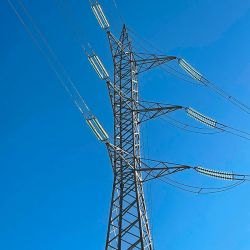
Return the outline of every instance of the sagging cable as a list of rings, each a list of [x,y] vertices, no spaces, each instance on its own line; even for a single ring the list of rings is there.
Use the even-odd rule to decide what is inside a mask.
[[[105,142],[109,139],[108,135],[101,125],[97,119],[92,113],[85,101],[80,94],[74,83],[69,76],[64,67],[42,33],[33,20],[33,19],[24,5],[21,1],[18,1],[22,8],[26,16],[28,16],[32,24],[35,28],[36,33],[32,31],[21,15],[18,11],[14,4],[9,0],[8,2],[11,8],[23,26],[30,36],[32,40],[37,47],[41,52],[47,61],[50,67],[56,75],[59,81],[72,99],[72,100],[77,107],[96,136],[100,140]],[[59,69],[61,70],[63,74],[61,76]],[[42,47],[43,44],[47,50]]]
[[[205,86],[208,87],[219,94],[220,95],[239,108],[245,112],[249,114],[250,114],[250,107],[240,101],[234,97],[225,92],[225,91],[214,84],[207,79],[199,72],[192,66],[188,63],[182,58],[178,58],[178,63],[191,77]]]
[[[205,125],[218,130],[218,131],[230,133],[231,134],[245,139],[250,140],[250,133],[243,131],[234,128],[218,122],[215,120],[202,114],[195,110],[191,108],[184,108],[187,114],[191,117]]]

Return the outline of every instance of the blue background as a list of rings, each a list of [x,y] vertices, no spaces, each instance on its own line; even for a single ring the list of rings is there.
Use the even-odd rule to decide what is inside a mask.
[[[97,141],[49,67],[44,57],[34,44],[6,1],[0,1],[1,42],[0,47],[0,204],[0,249],[7,250],[104,249],[112,184],[112,172],[105,147]],[[249,105],[250,83],[250,2],[246,0],[229,0],[225,1],[207,0],[178,0],[136,1],[118,1],[119,8],[129,27],[151,42],[164,53],[184,57],[219,86]],[[153,182],[146,189],[146,193],[155,249],[217,250],[250,250],[250,185],[246,184],[227,192],[210,196],[200,196],[182,192],[159,182]],[[62,1],[56,0],[32,1],[24,0],[25,5],[92,110],[98,117],[109,133],[112,133],[112,114],[105,83],[99,80],[89,65],[80,45],[90,42],[111,73],[112,64],[108,43],[104,33],[99,27],[91,11],[87,1]],[[249,141],[228,134],[204,135],[189,133],[171,126],[161,120],[155,120],[142,127],[142,147],[143,155],[158,159],[195,165],[201,163],[204,167],[250,173]],[[225,123],[249,132],[250,117],[206,88],[190,85],[167,74],[158,68],[141,76],[141,95],[143,99],[191,106]],[[121,24],[118,12],[111,0],[102,0],[102,5],[116,35],[121,30]],[[189,183],[195,184],[196,176],[187,175]]]

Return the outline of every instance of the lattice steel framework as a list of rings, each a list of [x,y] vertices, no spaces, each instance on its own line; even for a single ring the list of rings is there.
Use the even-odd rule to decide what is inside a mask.
[[[138,74],[177,58],[173,56],[157,56],[153,54],[144,54],[133,52],[132,42],[129,37],[128,32],[124,24],[119,40],[108,29],[107,31],[114,67],[114,78],[112,83],[107,74],[106,79],[113,111],[114,119],[114,143],[106,142],[106,144],[112,164],[114,174],[114,178],[107,235],[106,244],[106,250],[110,250],[114,249],[121,250],[130,249],[153,250],[153,246],[143,189],[143,182],[186,169],[182,166],[179,166],[174,169],[170,169],[165,167],[153,170],[141,160],[140,151],[140,125],[141,123],[165,114],[182,108],[181,106],[173,105],[163,105],[159,103],[140,101],[139,97]]]
[[[111,204],[107,238],[106,245],[106,249],[153,249],[152,242],[147,215],[143,189],[141,179],[141,175],[131,169],[131,165],[135,169],[140,168],[140,135],[139,104],[139,92],[137,74],[138,74],[137,67],[130,40],[125,26],[124,25],[119,41],[116,40],[110,32],[108,33],[114,66],[114,84],[115,90],[111,95],[114,117],[114,146],[121,150],[119,155],[116,151],[111,155],[114,174],[114,180]],[[122,97],[119,92],[123,95]]]
[[[90,53],[86,52],[90,62],[100,78],[106,81],[112,106],[114,118],[114,141],[112,145],[105,135],[103,139],[107,147],[111,161],[114,175],[114,179],[106,244],[106,250],[110,250],[115,249],[120,250],[135,249],[152,250],[153,247],[146,207],[143,188],[143,182],[163,176],[174,172],[184,170],[181,166],[173,170],[165,167],[162,169],[154,169],[154,171],[146,164],[142,162],[140,151],[140,124],[146,121],[179,109],[184,108],[176,105],[165,105],[158,103],[139,100],[138,74],[177,58],[173,56],[157,56],[153,54],[147,54],[137,53],[133,51],[132,43],[130,39],[125,24],[118,40],[109,29],[106,29],[114,65],[114,78],[111,80],[107,71],[99,58],[92,49]],[[142,164],[144,168],[141,168]]]
[[[128,31],[125,25],[123,27],[119,39],[118,39],[111,33],[109,24],[99,4],[96,0],[90,5],[101,27],[106,31],[110,46],[114,68],[114,76],[112,80],[99,57],[95,53],[91,48],[90,54],[86,49],[85,51],[91,64],[100,78],[106,81],[112,106],[114,119],[114,141],[111,143],[108,135],[93,114],[86,117],[87,122],[99,140],[105,143],[111,160],[114,175],[112,195],[110,207],[109,219],[105,250],[131,250],[135,249],[146,250],[153,250],[153,246],[143,189],[143,183],[185,170],[191,169],[199,173],[212,177],[229,180],[237,180],[243,183],[246,179],[246,175],[241,175],[211,170],[200,167],[192,167],[187,165],[183,165],[142,158],[140,152],[140,125],[144,122],[177,110],[183,110],[192,117],[206,125],[216,129],[220,129],[217,125],[216,121],[201,114],[193,109],[177,105],[169,105],[153,102],[149,102],[139,99],[138,75],[153,68],[174,60],[179,62],[185,70],[191,74],[195,79],[199,80],[203,79],[201,75],[182,59],[172,56],[138,53],[133,50],[132,42],[128,35]],[[206,189],[194,187],[196,190],[189,191],[199,193]]]
[[[173,60],[177,61],[184,70],[194,79],[206,85],[211,84],[207,79],[183,59],[172,56],[159,55],[140,53],[134,51],[125,25],[123,26],[121,34],[118,40],[111,32],[109,24],[100,5],[97,0],[90,1],[92,10],[98,21],[102,29],[106,31],[108,37],[114,65],[114,78],[111,80],[107,71],[99,58],[92,49],[90,54],[86,49],[85,51],[91,64],[100,78],[106,81],[112,106],[114,118],[114,141],[112,142],[96,116],[92,113],[74,85],[71,81],[68,85],[57,76],[65,88],[96,137],[106,145],[112,165],[114,176],[113,187],[108,226],[106,244],[105,250],[153,250],[153,246],[143,189],[143,183],[185,170],[193,170],[201,174],[211,177],[233,181],[239,181],[234,184],[223,188],[209,188],[190,186],[184,185],[193,193],[212,193],[216,191],[221,192],[227,190],[249,180],[249,175],[245,175],[219,171],[204,168],[200,166],[190,166],[142,158],[140,152],[140,125],[144,122],[177,110],[183,110],[191,117],[207,126],[220,131],[236,131],[244,134],[244,132],[225,125],[214,120],[200,113],[194,109],[176,105],[169,105],[153,102],[147,102],[139,99],[138,75],[141,73]],[[9,4],[24,26],[26,27],[25,23],[18,13],[15,7],[10,0]],[[239,106],[247,109],[248,108],[230,96],[229,98]],[[42,38],[51,53],[55,57],[43,36]],[[37,42],[31,31],[30,34],[35,42]],[[22,8],[27,12],[22,4]],[[30,31],[27,25],[27,31]],[[40,30],[38,32],[41,37]],[[53,64],[49,65],[53,68]],[[39,43],[37,44],[40,49]]]

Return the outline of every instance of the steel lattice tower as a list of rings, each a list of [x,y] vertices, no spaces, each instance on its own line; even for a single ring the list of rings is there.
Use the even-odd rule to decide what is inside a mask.
[[[114,172],[114,180],[111,205],[110,206],[110,213],[107,238],[106,249],[152,249],[152,242],[147,215],[142,182],[139,174],[131,170],[131,168],[127,161],[136,169],[140,168],[140,123],[138,110],[139,94],[138,81],[137,76],[138,72],[131,44],[126,27],[124,26],[118,42],[109,31],[108,35],[114,64],[114,86],[116,90],[111,96],[114,118],[114,146],[121,148],[121,155],[126,159],[122,159],[116,152],[112,155],[112,165]],[[122,93],[127,98],[125,99],[118,93]],[[127,155],[130,155],[126,162]],[[127,152],[124,155],[123,151]]]
[[[143,180],[142,172],[147,172],[147,169],[140,168],[142,164],[140,152],[140,124],[148,120],[175,110],[181,108],[178,106],[173,106],[169,105],[164,107],[157,103],[145,103],[139,101],[138,74],[173,59],[175,57],[157,57],[153,55],[138,54],[133,51],[132,43],[130,39],[125,25],[124,25],[119,39],[116,39],[114,35],[109,31],[107,31],[114,67],[114,74],[113,85],[108,77],[103,77],[106,79],[113,111],[114,119],[114,144],[106,143],[109,153],[111,159],[114,176],[113,188],[111,202],[107,237],[106,244],[106,249],[139,249],[152,250],[153,248],[143,189],[143,182],[152,177],[151,173]]]
[[[143,101],[139,96],[138,76],[142,73],[160,65],[173,61],[177,62],[192,79],[207,87],[215,88],[214,84],[207,79],[182,58],[171,56],[139,53],[134,50],[125,24],[118,39],[111,33],[109,24],[99,3],[95,0],[90,0],[91,8],[101,27],[106,32],[109,42],[114,68],[114,75],[112,80],[100,59],[91,48],[85,51],[91,64],[100,78],[106,82],[112,106],[114,122],[114,137],[113,142],[98,120],[90,110],[74,84],[69,77],[44,37],[33,21],[24,5],[19,1],[22,10],[31,21],[35,27],[36,32],[47,49],[47,53],[40,47],[40,43],[22,18],[12,2],[8,1],[10,6],[37,46],[45,56],[50,66],[78,109],[97,138],[105,144],[108,151],[112,166],[114,177],[105,250],[153,250],[153,246],[143,189],[144,183],[156,179],[164,180],[164,177],[181,171],[190,170],[207,176],[230,181],[236,181],[235,184],[216,188],[185,185],[186,191],[199,194],[221,192],[237,186],[244,182],[249,180],[249,175],[218,171],[197,166],[182,165],[178,164],[142,158],[140,151],[140,125],[147,121],[177,110],[182,110],[192,118],[220,132],[228,132],[241,137],[246,138],[247,133],[221,123],[200,113],[192,108],[178,105],[168,105],[155,102]],[[235,98],[216,87],[217,92],[244,111],[250,114],[250,108]],[[68,80],[63,80],[57,72],[55,61],[61,66],[64,74]],[[183,189],[182,183],[176,182],[178,188]]]
[[[96,1],[91,3],[91,7],[100,25],[106,32],[109,42],[114,68],[114,75],[112,81],[101,60],[91,48],[89,53],[85,48],[85,52],[91,64],[100,78],[106,82],[112,106],[114,121],[114,140],[111,144],[109,137],[95,116],[88,110],[85,115],[87,122],[99,140],[105,143],[108,151],[112,166],[114,176],[112,193],[105,250],[131,250],[135,249],[146,250],[153,250],[153,246],[143,189],[143,184],[148,181],[156,179],[160,179],[168,175],[182,171],[191,169],[199,173],[212,177],[229,180],[245,181],[246,175],[241,175],[207,169],[200,167],[195,167],[147,159],[142,158],[140,152],[140,125],[149,120],[177,110],[184,110],[188,115],[206,125],[219,130],[225,129],[225,125],[221,124],[210,118],[205,116],[193,109],[177,105],[168,105],[155,102],[151,102],[143,101],[139,96],[138,75],[153,68],[172,61],[177,61],[182,68],[197,81],[207,84],[209,82],[202,75],[183,59],[175,56],[170,56],[140,53],[135,52],[125,24],[118,39],[111,33],[109,24],[99,3]],[[206,192],[206,188],[198,188],[190,191],[198,193]],[[87,106],[85,104],[80,107]]]

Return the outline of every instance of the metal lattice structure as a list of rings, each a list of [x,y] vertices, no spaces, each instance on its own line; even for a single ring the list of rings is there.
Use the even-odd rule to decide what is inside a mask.
[[[138,75],[139,74],[161,64],[174,59],[176,57],[157,57],[154,55],[137,54],[133,51],[132,44],[125,25],[124,25],[118,41],[109,30],[107,33],[111,49],[114,67],[114,75],[113,84],[109,81],[107,81],[108,88],[113,110],[114,120],[114,147],[108,146],[114,174],[114,182],[110,208],[110,212],[108,229],[106,245],[106,249],[139,249],[152,250],[153,247],[146,207],[143,188],[142,174],[140,171],[141,167],[140,144],[140,123],[175,110],[181,108],[178,106],[169,106],[163,107],[159,104],[155,103],[140,103],[139,98]]]
[[[114,118],[114,143],[106,142],[107,148],[111,159],[114,178],[106,245],[106,249],[139,249],[152,250],[153,248],[144,195],[141,167],[140,142],[140,125],[141,123],[172,111],[183,108],[175,105],[162,105],[158,103],[139,102],[138,74],[169,61],[176,59],[176,57],[170,56],[158,56],[151,54],[136,54],[133,50],[132,43],[130,39],[125,25],[124,24],[119,40],[114,36],[108,28],[108,24],[106,20],[100,27],[106,29],[114,65],[114,77],[112,82],[107,71],[99,58],[92,49],[90,53],[85,51],[91,64],[101,79],[106,81],[112,106]],[[100,13],[100,5],[97,3],[92,6],[92,9]],[[101,22],[101,17],[97,19]]]
[[[46,54],[40,46],[38,41],[20,15],[14,4],[10,0],[8,3],[37,46],[45,54],[50,66],[78,109],[97,138],[105,144],[110,158],[114,177],[105,250],[154,250],[153,246],[143,188],[144,183],[157,179],[164,180],[165,176],[188,170],[210,177],[231,181],[236,181],[236,183],[225,187],[213,188],[212,192],[210,188],[190,186],[188,191],[194,193],[208,193],[225,191],[238,185],[249,179],[244,175],[207,169],[200,166],[190,166],[142,158],[140,151],[140,125],[147,121],[178,110],[183,110],[192,118],[217,131],[227,131],[242,137],[250,134],[217,122],[193,109],[177,105],[167,105],[155,102],[142,101],[139,97],[139,89],[138,78],[139,74],[171,61],[176,61],[190,77],[206,86],[213,84],[188,63],[184,59],[171,56],[137,53],[133,48],[126,26],[124,25],[118,40],[111,32],[109,23],[99,3],[95,0],[95,2],[90,1],[92,10],[102,29],[106,32],[109,42],[114,68],[113,80],[100,59],[93,50],[85,51],[91,64],[99,77],[106,82],[113,110],[114,126],[114,141],[111,140],[99,121],[93,114],[79,93],[71,79],[67,76],[69,82],[65,82],[58,73],[51,59],[55,59],[61,65],[45,38],[35,24],[36,30],[45,46],[50,53]],[[234,98],[217,89],[222,95],[243,110],[250,113],[250,108],[240,102]],[[18,1],[25,15],[32,19],[22,1]]]
[[[100,59],[91,48],[91,52],[85,51],[91,64],[100,78],[106,81],[112,106],[114,121],[114,141],[111,143],[106,133],[98,122],[98,126],[91,126],[92,129],[99,139],[105,143],[108,151],[112,166],[114,176],[106,243],[105,250],[131,250],[135,249],[148,250],[153,250],[153,246],[146,206],[143,188],[143,184],[148,181],[156,179],[188,169],[192,169],[199,173],[212,177],[230,180],[244,181],[246,176],[229,173],[215,171],[199,167],[195,167],[145,159],[141,158],[140,147],[140,125],[144,122],[177,110],[185,110],[188,115],[208,126],[218,129],[222,129],[217,122],[201,114],[193,109],[184,107],[177,105],[164,105],[159,103],[143,101],[139,98],[139,92],[138,75],[153,68],[174,60],[178,61],[181,67],[195,79],[200,82],[205,78],[184,60],[173,56],[166,56],[142,53],[138,53],[133,50],[132,41],[129,36],[128,31],[124,24],[118,40],[110,30],[110,26],[98,1],[91,3],[91,7],[102,29],[106,31],[109,42],[114,68],[114,74],[112,80]],[[203,188],[195,191],[198,193],[202,192]]]
[[[141,175],[131,170],[130,164],[134,168],[140,168],[140,119],[138,111],[139,107],[139,92],[137,74],[138,74],[137,67],[130,40],[127,31],[124,25],[119,41],[115,40],[111,33],[108,33],[113,59],[114,67],[114,87],[127,98],[124,98],[116,91],[110,93],[111,97],[114,117],[114,145],[122,150],[119,156],[115,151],[112,155],[112,162],[114,173],[114,180],[111,205],[107,239],[106,245],[106,249],[152,249],[152,243],[147,215],[143,189],[141,181]],[[128,154],[124,155],[123,150]],[[127,159],[127,155],[130,157]]]

